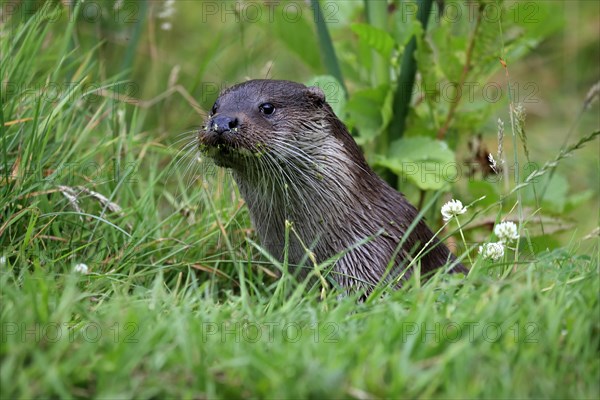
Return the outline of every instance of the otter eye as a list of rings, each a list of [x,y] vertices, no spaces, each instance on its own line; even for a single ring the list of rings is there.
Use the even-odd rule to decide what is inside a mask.
[[[215,103],[212,108],[211,111],[211,115],[212,115],[216,114],[217,108],[217,104]]]
[[[259,106],[259,108],[260,112],[266,115],[270,115],[275,111],[275,107],[270,103],[264,103]]]

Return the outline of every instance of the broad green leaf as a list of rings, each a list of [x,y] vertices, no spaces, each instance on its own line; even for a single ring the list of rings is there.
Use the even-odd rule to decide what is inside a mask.
[[[351,24],[352,31],[358,35],[359,39],[365,42],[385,58],[389,59],[392,51],[395,45],[395,41],[389,33],[383,30],[367,24],[359,23]]]
[[[387,156],[380,156],[375,159],[376,164],[387,168],[409,180],[423,190],[439,190],[457,179],[457,167],[453,151],[444,142],[425,137],[406,137],[393,142]]]

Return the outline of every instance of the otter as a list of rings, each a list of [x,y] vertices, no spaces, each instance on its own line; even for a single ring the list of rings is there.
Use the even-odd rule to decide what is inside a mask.
[[[312,260],[319,263],[334,260],[329,276],[345,290],[363,290],[369,293],[377,284],[386,283],[398,288],[418,267],[423,276],[445,265],[452,272],[467,272],[445,245],[438,241],[423,220],[419,220],[407,236],[408,229],[419,213],[403,195],[390,186],[369,167],[363,154],[346,127],[336,116],[321,89],[283,80],[251,80],[231,87],[221,92],[198,136],[200,150],[220,166],[231,169],[233,177],[249,210],[251,221],[258,235],[261,245],[277,259],[283,261],[286,250],[290,268],[296,266],[295,271],[300,278],[313,268],[307,262],[307,247],[312,253]],[[292,222],[293,230],[286,244],[286,221]]]

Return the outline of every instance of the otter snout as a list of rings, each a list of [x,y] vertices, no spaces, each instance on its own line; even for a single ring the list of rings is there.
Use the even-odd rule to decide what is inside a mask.
[[[229,131],[236,132],[239,126],[239,122],[238,118],[225,115],[216,115],[209,123],[209,130],[210,130],[218,134],[222,134]]]

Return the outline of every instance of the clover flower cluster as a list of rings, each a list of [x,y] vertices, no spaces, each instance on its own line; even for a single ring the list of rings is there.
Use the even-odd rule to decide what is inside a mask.
[[[500,242],[492,242],[490,243],[485,243],[481,246],[479,246],[479,252],[484,259],[490,259],[494,261],[498,261],[500,259],[504,256],[504,245]]]
[[[496,261],[504,256],[504,247],[512,241],[516,241],[519,237],[517,226],[514,222],[508,221],[497,224],[494,228],[494,234],[498,237],[498,242],[487,243],[479,247],[479,252],[483,257],[485,259],[489,259]]]
[[[517,225],[511,221],[504,221],[494,226],[494,233],[499,240],[496,242],[485,243],[479,246],[479,252],[484,259],[489,259],[494,261],[498,261],[504,256],[505,248],[511,242],[516,241],[519,237]],[[444,221],[446,222],[467,212],[467,207],[464,207],[461,201],[453,199],[445,203],[441,208],[441,213]]]
[[[518,231],[517,227],[515,223],[510,221],[506,221],[498,224],[494,227],[494,232],[500,242],[505,243],[509,243],[518,239],[519,238]]]

